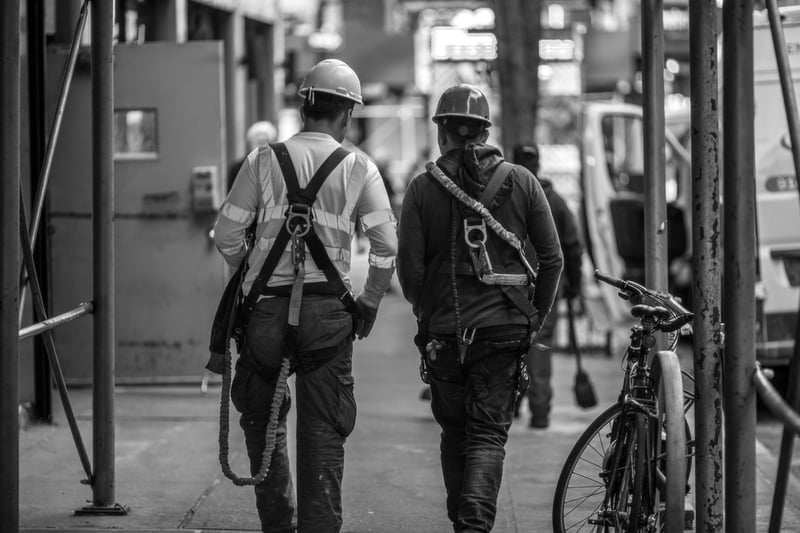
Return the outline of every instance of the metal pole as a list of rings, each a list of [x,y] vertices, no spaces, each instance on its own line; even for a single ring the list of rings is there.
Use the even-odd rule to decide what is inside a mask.
[[[49,327],[41,339],[53,376],[57,385],[63,408],[83,467],[87,477],[87,482],[91,484],[92,476],[91,467],[86,449],[82,439],[67,391],[67,387],[57,355],[55,343]],[[20,189],[20,219],[19,230],[25,266],[29,273],[35,316],[41,320],[46,320],[47,313],[32,251],[32,244],[29,237],[26,217],[24,207],[22,203],[22,193]]]
[[[723,530],[724,519],[722,432],[722,327],[721,316],[720,199],[719,136],[717,14],[716,0],[697,0],[690,3],[691,97],[692,134],[691,143],[692,156],[693,240],[693,304],[695,315],[694,325],[695,431],[696,452],[695,491],[696,533],[716,533]]]
[[[87,17],[88,7],[88,0],[84,0],[76,26],[68,58],[62,78],[58,101],[46,147],[44,160],[39,174],[38,185],[34,201],[30,227],[31,242],[36,243],[41,216],[44,206],[45,194],[49,182],[56,142],[58,138],[62,122],[67,99],[72,81],[81,41]]]
[[[92,69],[92,133],[93,155],[92,181],[93,187],[93,284],[95,307],[93,337],[94,354],[93,377],[94,382],[93,401],[93,431],[95,475],[93,481],[93,506],[103,511],[112,509],[115,503],[115,469],[114,392],[115,367],[114,248],[114,175],[113,152],[113,56],[114,2],[92,1],[91,47]]]
[[[2,218],[0,226],[0,268],[2,272],[0,290],[0,428],[0,494],[0,523],[5,531],[17,532],[19,528],[19,425],[18,419],[19,397],[19,345],[17,340],[19,303],[19,216],[20,159],[20,107],[21,103],[20,86],[20,3],[15,1],[0,2],[0,125],[0,211]]]
[[[43,0],[27,0],[28,58],[28,112],[31,188],[34,192],[40,181],[35,173],[40,168],[44,157],[45,121],[45,46],[44,23],[45,17]],[[34,411],[37,421],[52,422],[51,372],[42,338],[36,338],[33,343],[34,359],[34,388],[35,392]],[[37,243],[32,251],[39,276],[38,282],[44,304],[48,313],[51,306],[50,295],[49,257],[48,259],[49,241],[46,236]],[[20,307],[25,306],[22,297]]]
[[[661,290],[668,290],[667,217],[665,187],[665,153],[664,76],[663,70],[664,60],[663,0],[647,0],[642,2],[642,26],[641,30],[644,128],[644,163],[645,185],[644,195],[645,261],[645,279],[647,286]]]
[[[800,177],[800,122],[798,118],[798,108],[793,85],[786,43],[777,2],[773,0],[767,0],[766,4],[782,91],[792,149],[795,178]],[[769,526],[769,533],[778,533],[780,529],[794,445],[795,431],[785,425],[783,431]],[[800,343],[800,312],[796,319],[793,355],[790,367],[787,396],[788,405],[796,411],[800,409]]]
[[[723,4],[723,84],[725,88],[723,128],[724,156],[724,304],[723,315],[727,333],[724,370],[725,456],[725,532],[756,532],[755,461],[756,391],[753,381],[755,369],[755,305],[756,255],[754,134],[753,17],[753,0],[731,0]]]
[[[45,333],[70,322],[76,319],[93,313],[93,303],[89,302],[85,302],[80,304],[74,309],[58,315],[53,316],[19,330],[19,340],[21,341]]]

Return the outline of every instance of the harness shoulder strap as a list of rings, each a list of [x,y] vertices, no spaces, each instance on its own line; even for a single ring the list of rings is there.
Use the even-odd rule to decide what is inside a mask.
[[[503,161],[498,165],[483,192],[479,200],[488,209],[493,199],[494,199],[505,180],[513,168],[513,164]]]
[[[284,143],[276,143],[270,145],[276,156],[288,189],[288,195],[291,203],[293,197],[310,207],[313,203],[320,188],[331,172],[350,152],[339,146],[323,163],[316,172],[305,189],[300,189],[296,172],[288,151]],[[242,304],[234,331],[235,335],[243,335],[246,326],[256,302],[263,292],[289,241],[290,235],[285,224],[283,224],[259,272]],[[331,281],[329,273],[319,262],[311,246],[309,246],[312,256],[329,280]],[[306,236],[306,242],[312,233],[322,250],[323,254],[327,257],[324,247],[314,232],[313,228]],[[339,283],[344,286],[334,266],[328,258],[330,265],[334,272]],[[345,289],[355,309],[355,304],[350,291]],[[352,308],[342,299],[346,296],[340,296],[340,300],[350,309]],[[341,293],[337,286],[337,295]]]

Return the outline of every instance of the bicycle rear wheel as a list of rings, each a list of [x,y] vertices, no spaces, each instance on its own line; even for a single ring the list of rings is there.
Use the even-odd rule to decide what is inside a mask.
[[[552,516],[554,533],[562,533],[582,531],[631,533],[637,531],[641,498],[643,494],[646,441],[645,421],[642,413],[628,410],[621,404],[614,404],[596,418],[578,439],[570,452],[559,477],[554,498]]]

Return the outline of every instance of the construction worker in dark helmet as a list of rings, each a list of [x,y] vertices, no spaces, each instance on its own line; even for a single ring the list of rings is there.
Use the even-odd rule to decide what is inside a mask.
[[[419,326],[415,341],[421,356],[420,377],[431,385],[431,409],[441,429],[441,463],[447,496],[447,513],[456,532],[489,532],[493,527],[508,435],[516,399],[525,389],[527,374],[524,368],[525,353],[554,302],[563,260],[553,219],[540,184],[527,169],[505,162],[499,149],[486,144],[491,122],[487,97],[474,86],[463,84],[448,88],[440,97],[434,117],[441,157],[411,182],[404,197],[399,226],[398,275],[404,296],[411,304]],[[524,254],[524,243],[530,239],[540,262],[535,272]]]
[[[551,181],[540,177],[540,153],[537,145],[516,145],[513,150],[514,162],[525,167],[539,179],[550,207],[555,222],[564,259],[564,267],[558,296],[567,299],[577,298],[581,295],[582,261],[582,244],[580,239],[577,220],[561,195],[556,192]],[[527,364],[530,377],[530,386],[526,394],[529,404],[530,412],[529,427],[543,429],[548,427],[553,395],[551,383],[552,375],[552,348],[558,317],[557,312],[551,312],[543,323],[536,344],[530,348],[527,359]]]
[[[215,229],[216,245],[227,262],[237,267],[246,253],[245,235],[252,222],[256,220],[255,241],[242,291],[254,303],[243,335],[231,391],[231,401],[241,414],[240,424],[244,431],[251,472],[254,477],[263,465],[271,409],[278,413],[269,473],[263,481],[255,485],[256,504],[263,532],[337,533],[342,528],[342,486],[345,440],[354,428],[356,413],[352,367],[353,338],[363,339],[369,335],[394,270],[397,247],[396,222],[380,173],[371,159],[340,147],[356,104],[362,104],[361,87],[356,73],[341,60],[323,60],[310,69],[300,87],[302,130],[284,142],[257,148],[248,155],[223,205]],[[292,401],[287,393],[280,404],[274,406],[276,386],[282,391],[286,381],[277,381],[287,357],[292,371],[296,373],[295,398],[297,413],[296,442],[296,504],[286,444],[286,418]],[[352,240],[358,223],[370,242],[368,275],[362,292],[353,299],[349,277]],[[272,261],[272,272],[263,272]],[[282,234],[291,233],[289,242]]]

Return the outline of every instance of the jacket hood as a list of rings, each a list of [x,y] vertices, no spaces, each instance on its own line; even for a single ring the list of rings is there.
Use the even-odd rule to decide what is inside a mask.
[[[499,148],[485,144],[473,144],[462,148],[451,150],[437,160],[437,165],[441,168],[452,178],[454,182],[472,198],[479,199],[497,167],[504,160]],[[509,195],[513,187],[513,181],[509,173],[489,207],[490,209],[502,204]]]

